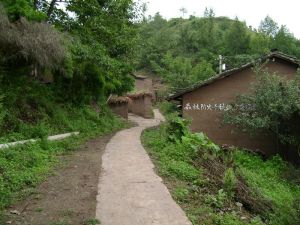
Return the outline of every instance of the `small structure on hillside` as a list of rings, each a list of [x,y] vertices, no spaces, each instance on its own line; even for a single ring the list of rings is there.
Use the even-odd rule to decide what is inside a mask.
[[[261,58],[256,62],[252,62],[238,68],[226,71],[204,82],[197,84],[171,96],[168,100],[175,100],[179,101],[182,109],[182,117],[192,119],[190,128],[194,132],[205,132],[215,143],[222,145],[229,145],[261,151],[267,155],[271,155],[275,153],[280,153],[281,147],[271,134],[262,133],[254,137],[238,131],[232,126],[226,125],[222,126],[222,112],[235,100],[238,95],[251,92],[251,84],[255,82],[255,74],[252,69],[256,63],[264,63],[264,68],[270,72],[275,73],[289,79],[294,77],[299,67],[299,62],[296,58],[277,52],[273,52],[268,55]],[[297,156],[297,151],[286,148],[281,148],[285,151],[283,155],[290,160]]]
[[[131,74],[135,80],[135,87],[134,92],[137,93],[151,93],[153,98],[154,101],[155,99],[155,94],[153,86],[153,79],[150,77],[145,76],[141,75],[139,75],[134,73],[132,74]]]
[[[152,106],[152,100],[153,96],[152,93],[151,93],[143,92],[145,93],[128,94],[127,97],[128,97],[132,100],[129,103],[129,112],[141,116],[145,118],[151,118],[153,117]]]
[[[127,97],[114,97],[116,96],[112,97],[108,100],[108,104],[111,110],[116,114],[125,119],[128,119],[128,112],[130,99]]]

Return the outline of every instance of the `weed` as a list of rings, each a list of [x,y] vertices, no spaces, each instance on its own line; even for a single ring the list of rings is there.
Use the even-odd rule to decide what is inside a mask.
[[[189,190],[187,188],[183,187],[179,187],[175,188],[175,189],[173,193],[174,198],[179,202],[183,202],[187,200],[186,199],[189,194]]]
[[[89,219],[83,224],[86,225],[94,225],[101,224],[99,220],[97,219]]]
[[[199,176],[199,172],[195,167],[185,162],[172,160],[168,162],[166,163],[168,164],[162,165],[162,170],[167,172],[165,173],[176,177],[179,179],[188,181],[192,181],[196,180]]]
[[[216,195],[207,195],[206,200],[205,202],[210,205],[218,209],[222,209],[224,205],[224,202],[227,197],[227,196],[223,189],[220,189]]]
[[[226,192],[227,196],[231,198],[234,197],[234,193],[236,188],[237,183],[237,179],[234,172],[233,168],[228,168],[225,172],[223,180],[224,191]]]
[[[241,172],[250,186],[259,190],[263,196],[273,202],[275,212],[269,215],[269,224],[300,224],[300,216],[299,212],[300,204],[295,204],[300,195],[300,189],[299,185],[294,184],[283,178],[283,174],[288,172],[286,171],[291,169],[289,165],[285,162],[278,156],[276,156],[271,159],[264,161],[258,156],[252,155],[252,154],[240,151],[235,152],[235,160]]]
[[[37,208],[36,207],[35,212],[43,212],[43,208]]]

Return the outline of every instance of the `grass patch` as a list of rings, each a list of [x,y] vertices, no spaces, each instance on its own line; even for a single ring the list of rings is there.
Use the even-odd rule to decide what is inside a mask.
[[[287,175],[294,174],[299,180],[300,174],[300,170],[295,168],[282,160],[278,155],[269,160],[264,161],[258,156],[241,151],[237,151],[235,154],[235,161],[241,173],[251,187],[257,189],[264,197],[272,202],[274,206],[274,212],[270,215],[268,223],[277,225],[282,224],[300,224],[300,182]]]
[[[105,116],[100,118],[96,127],[94,126],[80,135],[71,137],[62,141],[51,142],[46,140],[41,140],[37,142],[0,150],[0,209],[3,209],[11,204],[15,200],[20,199],[29,194],[27,191],[32,187],[34,187],[47,177],[53,166],[57,164],[57,156],[67,153],[74,150],[88,139],[96,136],[106,134],[117,130],[125,126],[125,122],[112,116]]]
[[[217,225],[259,225],[268,224],[273,225],[300,224],[299,198],[300,196],[299,171],[277,156],[264,162],[258,155],[232,149],[225,151],[220,149],[214,145],[202,134],[192,134],[186,130],[182,121],[174,123],[174,119],[169,118],[169,122],[159,127],[146,130],[142,136],[142,142],[156,166],[157,171],[163,178],[173,197],[182,207],[194,225],[206,224]]]

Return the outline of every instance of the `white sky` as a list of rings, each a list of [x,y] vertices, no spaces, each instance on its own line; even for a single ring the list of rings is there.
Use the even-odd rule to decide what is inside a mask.
[[[246,21],[247,24],[257,28],[261,20],[265,18],[268,15],[274,19],[279,25],[286,25],[293,34],[300,40],[300,0],[294,0],[244,0],[142,0],[147,3],[148,8],[147,15],[153,15],[158,11],[165,18],[181,17],[182,13],[178,10],[183,7],[188,10],[186,17],[189,15],[202,16],[204,11],[205,7],[213,8],[217,16],[226,16],[230,18],[235,18],[236,16],[241,20]]]

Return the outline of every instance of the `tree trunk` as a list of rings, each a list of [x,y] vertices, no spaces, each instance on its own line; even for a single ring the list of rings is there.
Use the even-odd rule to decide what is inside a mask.
[[[52,0],[49,6],[47,13],[48,20],[49,20],[54,9],[55,3],[56,5],[57,0]]]
[[[37,10],[38,10],[38,6],[39,0],[34,0],[34,9]]]

